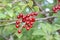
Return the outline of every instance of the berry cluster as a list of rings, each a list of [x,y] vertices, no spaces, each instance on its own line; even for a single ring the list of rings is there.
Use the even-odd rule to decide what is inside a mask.
[[[32,28],[33,24],[35,21],[35,16],[39,15],[38,14],[37,12],[31,12],[30,14],[24,15],[21,13],[17,16],[18,21],[17,19],[16,24],[16,28],[19,28],[21,21],[20,23],[20,19],[23,23],[25,23],[22,28],[26,28],[26,30],[30,30],[28,29]],[[18,30],[18,33],[21,33],[21,30]]]
[[[53,8],[54,13],[58,13],[56,12],[59,11],[60,9],[60,5],[58,5],[54,7]]]

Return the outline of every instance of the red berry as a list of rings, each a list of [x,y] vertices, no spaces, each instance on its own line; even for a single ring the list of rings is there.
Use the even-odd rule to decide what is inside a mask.
[[[26,30],[29,30],[30,29],[28,25],[26,24],[25,23]]]
[[[30,12],[30,16],[34,16],[33,11],[31,14]]]
[[[27,16],[26,21],[29,21],[29,17],[28,18]]]
[[[57,13],[57,10],[55,10],[54,13]]]
[[[36,12],[34,12],[34,15],[37,16],[39,14]]]
[[[56,5],[55,8],[55,10],[58,10],[58,5]]]
[[[52,10],[56,10],[54,6],[52,9]]]
[[[23,16],[22,21],[23,22],[27,21],[25,20],[26,18],[26,16]]]
[[[57,13],[57,11],[53,6],[53,12],[56,13]]]
[[[25,19],[22,19],[22,22],[25,22]]]
[[[29,24],[31,22],[27,21],[26,20],[26,24]]]
[[[34,26],[31,25],[28,27],[32,28]]]
[[[25,16],[21,17],[24,19],[27,17]]]
[[[32,22],[35,22],[35,18],[31,17],[33,18],[30,18],[31,23]]]
[[[26,17],[30,17],[30,14],[29,14],[27,15],[26,16]]]
[[[19,25],[16,25],[16,28],[19,28]]]
[[[20,19],[20,16],[18,14],[17,18]]]
[[[21,12],[19,15],[22,19],[23,15]]]
[[[33,12],[29,15],[33,16],[37,16],[39,14],[37,12]]]
[[[30,22],[30,25],[33,25],[34,22]]]
[[[18,20],[17,19],[16,24],[20,24],[20,21]]]
[[[18,33],[21,33],[21,30],[18,30]]]
[[[30,28],[31,27],[26,27],[27,32]]]

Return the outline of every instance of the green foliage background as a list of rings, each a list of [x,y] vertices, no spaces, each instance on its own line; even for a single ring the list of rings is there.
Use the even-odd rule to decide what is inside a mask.
[[[55,13],[50,13],[54,15],[51,16],[57,16],[57,18],[55,18],[52,24],[48,23],[49,22],[44,22],[36,21],[33,26],[33,28],[32,28],[28,31],[25,30],[27,29],[23,29],[22,33],[20,34],[17,33],[17,29],[15,28],[15,24],[7,25],[4,24],[8,24],[12,22],[14,22],[16,21],[12,19],[16,19],[16,17],[19,13],[23,12],[21,13],[27,14],[33,11],[38,12],[40,11],[38,6],[35,6],[33,2],[33,0],[28,0],[27,1],[29,2],[26,2],[26,0],[20,0],[21,1],[17,0],[18,1],[14,0],[0,0],[0,20],[13,20],[11,21],[0,21],[0,26],[1,24],[0,29],[0,40],[5,40],[6,38],[10,38],[10,40],[56,40],[60,40],[60,36],[58,32],[56,30],[60,29],[60,11],[57,12],[59,13],[53,14]],[[46,5],[44,2],[47,0],[34,0],[35,1],[39,3],[40,5],[40,2],[43,6],[41,7],[45,10],[47,8],[51,9],[49,10],[52,11],[52,8],[55,4],[56,6],[56,0],[53,1],[55,2],[51,4],[49,3]],[[40,13],[37,17],[37,18],[41,18],[42,16],[42,18],[45,17],[41,14]],[[11,36],[12,36],[13,39],[11,39],[10,35]],[[16,1],[16,2],[15,3],[15,1]]]

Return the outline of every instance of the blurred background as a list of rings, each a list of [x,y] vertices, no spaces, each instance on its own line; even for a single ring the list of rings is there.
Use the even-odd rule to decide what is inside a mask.
[[[57,0],[0,0],[0,40],[60,40],[60,11],[59,11],[55,13],[53,12],[52,8],[57,5],[60,4]],[[16,18],[17,20],[17,15],[21,14],[19,13],[27,14],[33,12],[38,12],[38,16],[35,18],[40,20],[36,21],[35,22],[32,28],[28,31],[24,28],[22,29],[22,33],[18,34],[17,30],[18,30],[15,26]],[[21,25],[23,25],[22,23]]]

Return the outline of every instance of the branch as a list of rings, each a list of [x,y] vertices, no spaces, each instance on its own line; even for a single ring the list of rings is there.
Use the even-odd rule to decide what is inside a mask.
[[[15,23],[17,19],[14,19],[10,20],[0,20],[0,22],[3,22],[14,21],[3,25],[0,25],[0,26],[4,26],[8,25],[15,24]],[[49,17],[41,18],[37,18],[36,21],[42,21],[40,20],[44,21],[49,19],[56,18],[55,16],[51,16]],[[20,20],[20,22],[21,22],[21,21]]]
[[[37,21],[42,20],[47,20],[53,18],[57,18],[54,16],[49,16],[51,17],[41,18],[36,19]]]

